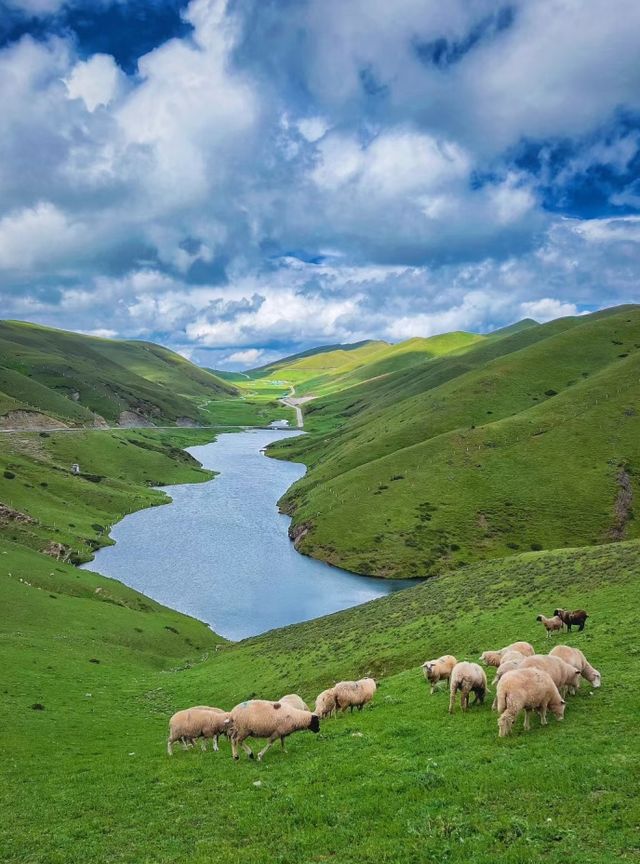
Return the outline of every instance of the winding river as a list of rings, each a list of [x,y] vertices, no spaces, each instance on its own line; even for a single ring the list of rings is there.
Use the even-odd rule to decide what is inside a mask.
[[[110,533],[116,544],[99,550],[87,568],[112,577],[170,607],[205,621],[216,632],[234,641],[278,627],[348,608],[415,584],[358,576],[298,554],[287,536],[289,518],[278,512],[276,502],[289,486],[305,473],[304,465],[267,458],[261,451],[271,442],[299,433],[293,430],[260,430],[220,434],[214,443],[189,448],[189,452],[205,467],[220,473],[210,482],[164,487],[173,500],[171,504],[139,511],[124,518]]]

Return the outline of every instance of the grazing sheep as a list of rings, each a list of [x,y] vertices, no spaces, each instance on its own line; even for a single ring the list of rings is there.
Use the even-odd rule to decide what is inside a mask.
[[[535,650],[533,646],[529,643],[524,641],[517,641],[509,645],[502,649],[503,654],[508,651],[516,651],[526,656],[531,656],[535,654]]]
[[[583,652],[576,648],[565,645],[556,645],[550,653],[550,656],[558,657],[578,670],[585,679],[595,688],[601,687],[601,674],[587,660]]]
[[[249,758],[255,758],[251,748],[244,743],[247,737],[267,738],[267,745],[257,754],[260,761],[273,743],[280,738],[283,750],[285,749],[284,741],[291,733],[307,729],[315,733],[319,731],[320,726],[317,714],[298,709],[286,703],[274,702],[263,700],[252,700],[238,704],[232,709],[227,726],[231,743],[233,759],[238,760],[238,744],[248,754]]]
[[[534,654],[535,650],[529,642],[519,641],[510,644],[501,649],[494,651],[486,651],[481,655],[480,660],[488,666],[498,667],[507,652],[515,651],[524,656],[530,656]]]
[[[551,619],[541,614],[537,616],[536,621],[541,622],[547,631],[547,639],[551,636],[553,632],[558,632],[564,630],[564,623],[561,617],[556,614]]]
[[[500,664],[502,660],[502,650],[496,651],[484,651],[481,655],[479,659],[488,666],[496,667],[497,668]]]
[[[187,742],[192,743],[199,738],[203,739],[201,748],[206,751],[206,738],[212,738],[214,751],[218,750],[218,739],[221,734],[227,734],[227,724],[231,714],[220,709],[207,706],[195,706],[195,707],[176,712],[169,721],[169,734],[167,742],[167,751],[169,755],[173,755],[173,744],[180,739],[185,749],[187,748]]]
[[[348,708],[353,712],[354,706],[361,710],[372,699],[377,689],[377,685],[374,679],[368,677],[355,681],[343,681],[336,684],[333,689],[336,702],[336,707],[343,712]]]
[[[542,655],[533,655],[535,656],[525,658],[520,665],[520,669],[531,668],[538,668],[547,672],[562,695],[565,696],[568,688],[574,688],[574,692],[579,687],[580,679],[580,672],[573,666],[556,656]]]
[[[516,659],[508,659],[502,662],[496,671],[496,674],[494,678],[493,683],[496,687],[503,675],[510,671],[519,668],[523,660],[525,659],[523,655],[519,655]],[[497,706],[497,696],[496,696],[491,706],[492,710],[496,710]],[[517,652],[509,652],[510,656],[516,655]]]
[[[334,688],[330,688],[321,692],[316,699],[314,712],[322,719],[335,714],[337,709]]]
[[[548,673],[538,668],[531,667],[517,669],[506,673],[499,682],[497,697],[497,708],[500,713],[498,721],[500,738],[509,735],[519,713],[525,710],[524,729],[530,730],[530,712],[534,710],[539,714],[541,725],[547,725],[546,710],[551,710],[559,721],[564,719],[565,703]]]
[[[430,693],[433,694],[435,690],[435,685],[441,680],[449,680],[452,671],[457,662],[456,658],[452,655],[443,655],[435,660],[427,661],[422,664],[423,673],[426,680],[431,684]]]
[[[285,703],[291,705],[291,706],[300,710],[308,711],[310,710],[306,703],[302,699],[299,695],[295,694],[288,694],[277,700],[281,703]]]
[[[554,612],[554,616],[560,617],[570,633],[572,625],[578,625],[579,631],[584,631],[586,620],[589,616],[585,610],[578,610],[570,611],[562,609],[556,609]]]
[[[449,713],[453,713],[455,705],[457,690],[461,691],[460,701],[462,710],[466,711],[469,706],[469,695],[472,690],[475,694],[474,704],[484,702],[487,686],[486,672],[477,664],[463,661],[456,664],[451,674],[450,681],[450,694]]]

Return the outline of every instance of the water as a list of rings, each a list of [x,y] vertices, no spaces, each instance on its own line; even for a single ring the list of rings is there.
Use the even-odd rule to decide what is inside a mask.
[[[143,510],[126,517],[112,529],[111,535],[117,544],[100,550],[87,568],[117,579],[165,605],[207,622],[216,633],[235,640],[344,609],[407,587],[411,583],[359,577],[297,553],[287,535],[290,518],[277,512],[276,501],[305,472],[303,465],[267,458],[261,451],[268,443],[300,433],[280,429],[221,434],[214,443],[189,448],[189,452],[207,468],[220,472],[212,482],[164,487],[174,501],[169,505]]]

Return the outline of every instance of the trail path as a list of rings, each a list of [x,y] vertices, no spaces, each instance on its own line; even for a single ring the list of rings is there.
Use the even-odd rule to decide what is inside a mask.
[[[295,387],[290,384],[290,391],[287,397],[282,398],[279,400],[281,404],[292,408],[295,410],[297,427],[301,429],[304,427],[304,422],[303,413],[300,406],[316,398],[315,396],[295,397]]]

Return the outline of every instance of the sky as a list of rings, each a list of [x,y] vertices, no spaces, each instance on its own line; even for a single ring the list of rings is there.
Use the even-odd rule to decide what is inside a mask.
[[[541,321],[640,300],[640,2],[628,0],[190,0],[0,0],[0,315],[103,336],[159,341],[204,366],[243,370],[312,346],[374,338],[392,341],[460,329],[485,332],[528,316]]]

